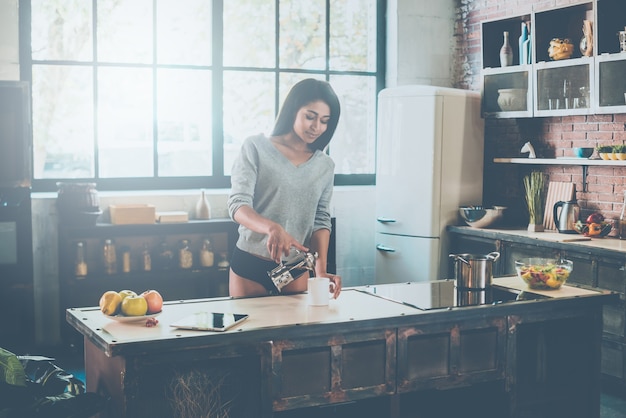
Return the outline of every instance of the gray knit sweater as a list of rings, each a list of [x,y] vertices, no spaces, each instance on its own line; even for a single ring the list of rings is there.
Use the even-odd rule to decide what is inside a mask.
[[[231,193],[228,200],[229,216],[234,219],[235,212],[243,205],[251,206],[257,213],[278,223],[299,242],[308,247],[312,233],[321,228],[331,229],[331,220],[329,207],[332,196],[335,165],[331,158],[321,151],[316,151],[308,161],[298,166],[293,165],[263,134],[246,139],[237,158],[234,163],[231,174]],[[266,247],[267,236],[252,231],[240,224],[237,246],[244,251],[269,259],[269,253]]]

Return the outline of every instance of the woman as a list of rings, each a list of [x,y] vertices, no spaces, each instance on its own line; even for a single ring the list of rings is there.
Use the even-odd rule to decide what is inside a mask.
[[[258,135],[246,139],[231,172],[232,189],[228,201],[228,207],[231,218],[239,224],[239,239],[232,256],[229,283],[230,295],[234,297],[269,295],[278,292],[268,273],[295,249],[301,251],[316,252],[318,256],[315,266],[315,275],[319,277],[329,277],[333,285],[333,297],[338,297],[341,290],[341,278],[326,271],[327,257],[331,226],[329,207],[333,191],[334,163],[323,151],[330,141],[335,131],[340,113],[339,101],[331,86],[326,82],[313,79],[305,79],[294,85],[286,98],[280,111],[271,136]],[[308,270],[291,271],[294,280],[281,289],[281,293],[293,293],[307,291]]]

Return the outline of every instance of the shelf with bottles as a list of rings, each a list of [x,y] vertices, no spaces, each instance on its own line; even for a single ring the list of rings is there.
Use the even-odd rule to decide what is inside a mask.
[[[594,59],[594,5],[601,0],[594,0],[561,7],[531,12],[527,14],[500,19],[482,22],[482,75],[484,83],[483,104],[483,117],[500,118],[568,115],[577,114],[591,114],[595,108]],[[504,89],[506,94],[511,94],[511,90],[518,89],[515,93],[519,96],[524,94],[519,89],[526,89],[526,109],[510,111],[498,105],[499,91]],[[504,41],[503,36],[504,32],[508,32],[508,41],[512,49],[513,57],[512,66],[500,66],[500,50]],[[555,48],[550,51],[551,43],[560,40],[570,47],[571,54],[566,58],[556,59]],[[616,0],[602,0],[609,4],[617,11],[618,6]],[[569,79],[569,90],[563,93],[563,83]],[[520,83],[525,77],[528,73],[528,80]],[[522,47],[525,41],[528,48]]]
[[[493,69],[500,68],[505,72],[510,71],[514,72],[523,71],[519,67],[524,67],[532,63],[532,41],[528,36],[522,40],[523,45],[519,45],[524,30],[528,34],[532,34],[531,25],[531,18],[530,13],[504,19],[487,21],[482,22],[481,27],[482,51],[482,69]],[[513,55],[511,64],[507,66],[501,65],[500,54],[503,44],[508,40]],[[508,34],[508,39],[505,39],[505,33]]]
[[[67,280],[104,280],[116,276],[124,277],[156,274],[166,272],[177,276],[202,272],[209,272],[221,269],[227,270],[229,266],[228,262],[231,246],[225,233],[209,233],[209,234],[119,237],[113,238],[86,238],[74,239],[65,243],[66,248],[60,250],[61,276]]]

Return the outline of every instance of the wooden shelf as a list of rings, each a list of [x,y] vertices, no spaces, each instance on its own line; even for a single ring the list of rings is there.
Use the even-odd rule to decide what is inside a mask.
[[[588,166],[626,166],[626,160],[612,160],[592,159],[578,158],[572,157],[570,158],[493,158],[494,163],[516,164],[537,165],[573,165],[582,167],[582,177],[583,192],[587,192],[587,182]]]
[[[493,163],[523,164],[536,165],[566,165],[589,166],[626,166],[626,160],[612,160],[592,159],[578,158],[573,157],[569,158],[493,158]]]

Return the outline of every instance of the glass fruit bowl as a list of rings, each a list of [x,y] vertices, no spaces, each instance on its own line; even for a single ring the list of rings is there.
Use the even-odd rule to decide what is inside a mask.
[[[541,290],[555,290],[560,288],[568,279],[573,269],[573,261],[565,259],[537,258],[526,258],[515,261],[515,266],[518,276],[528,284],[529,288]]]

